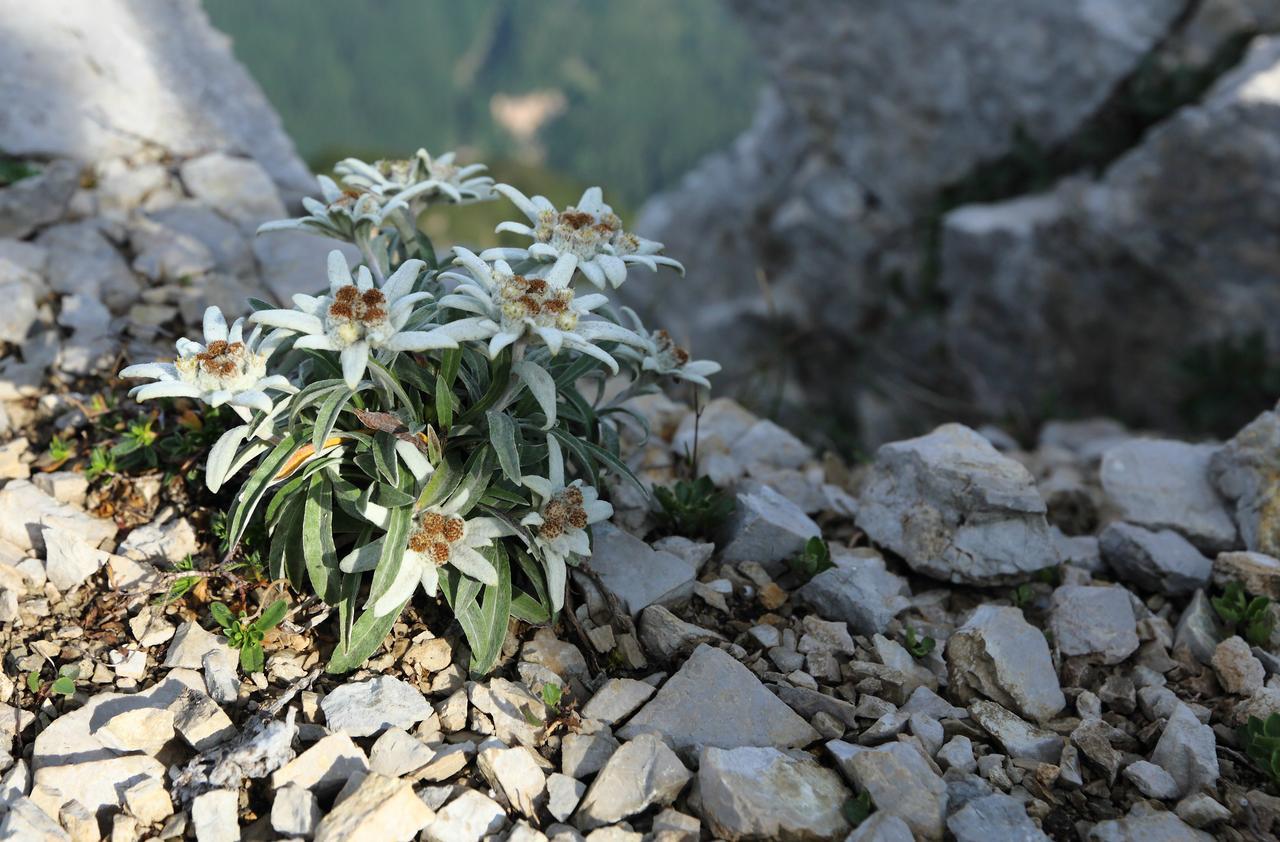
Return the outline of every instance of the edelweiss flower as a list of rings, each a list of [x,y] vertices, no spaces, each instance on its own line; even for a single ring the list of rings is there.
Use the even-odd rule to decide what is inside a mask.
[[[511,532],[498,518],[482,517],[464,518],[458,514],[462,500],[455,500],[443,506],[426,508],[415,516],[399,571],[385,593],[371,606],[376,616],[384,616],[394,611],[411,596],[419,584],[429,596],[436,596],[440,568],[447,564],[486,585],[496,585],[498,581],[496,568],[478,551],[493,544],[494,540]],[[349,573],[373,569],[380,555],[380,544],[376,542],[363,550],[350,554],[340,564],[340,569]]]
[[[454,162],[456,153],[450,152],[434,159],[425,149],[419,149],[413,158],[405,160],[380,160],[371,165],[354,157],[341,160],[334,168],[346,185],[367,190],[384,198],[405,204],[414,199],[426,200],[442,195],[457,203],[490,199],[493,195],[493,178],[475,175],[487,168],[480,163],[459,168]]]
[[[321,174],[318,178],[324,202],[306,196],[301,201],[308,213],[307,217],[266,222],[256,230],[260,234],[275,231],[300,230],[346,241],[356,241],[358,229],[383,225],[387,215],[399,207],[405,206],[403,202],[397,201],[388,202],[380,195],[356,188],[342,189],[330,178]]]
[[[179,357],[172,363],[147,363],[128,366],[119,373],[124,378],[145,377],[154,378],[157,382],[134,387],[129,394],[139,401],[169,397],[197,398],[214,407],[226,404],[240,408],[270,412],[274,404],[266,390],[297,392],[296,388],[282,375],[266,376],[266,361],[284,336],[275,332],[262,339],[260,330],[255,330],[247,341],[243,337],[243,319],[238,319],[229,327],[219,308],[211,305],[205,312],[203,322],[204,344],[181,337],[176,344]]]
[[[627,320],[631,322],[633,330],[644,338],[645,342],[642,352],[632,348],[621,349],[621,354],[639,363],[642,370],[690,382],[709,389],[711,385],[707,378],[721,370],[721,364],[708,360],[693,360],[687,350],[677,345],[666,330],[647,331],[637,314],[630,307],[622,307],[622,311]]]
[[[418,259],[407,260],[386,281],[381,288],[375,287],[369,269],[361,265],[354,279],[342,253],[334,249],[328,258],[329,295],[318,297],[300,294],[293,297],[297,310],[276,309],[256,312],[250,317],[251,321],[305,334],[295,342],[294,348],[334,351],[339,353],[344,378],[349,388],[356,389],[366,370],[370,352],[378,349],[395,352],[457,347],[457,341],[490,337],[497,325],[484,318],[461,319],[428,331],[401,331],[409,319],[417,302],[430,297],[430,293],[410,291],[424,263]]]
[[[595,309],[607,303],[607,298],[600,294],[576,295],[570,284],[577,258],[571,254],[562,255],[545,274],[516,275],[505,261],[499,260],[491,266],[465,248],[455,247],[456,262],[466,267],[471,277],[449,272],[442,276],[461,282],[454,292],[441,298],[440,305],[484,316],[494,324],[489,346],[490,357],[529,333],[543,341],[554,356],[565,346],[602,360],[616,373],[618,369],[617,361],[594,342],[611,341],[643,347],[644,340],[631,331],[609,321],[599,319],[583,320]]]
[[[521,525],[532,527],[533,542],[541,552],[547,575],[548,590],[555,612],[562,608],[568,562],[590,555],[591,550],[586,528],[613,515],[613,507],[607,502],[599,500],[596,489],[577,480],[565,486],[562,452],[555,438],[549,435],[547,439],[549,454],[549,477],[526,476],[520,481],[537,496],[538,508],[521,519]]]
[[[670,266],[683,274],[683,264],[660,254],[663,244],[623,231],[620,220],[603,200],[600,188],[593,186],[584,192],[577,205],[559,211],[543,196],[527,197],[514,187],[500,183],[493,188],[508,198],[528,217],[531,225],[515,222],[504,222],[497,226],[496,231],[507,231],[531,237],[536,241],[527,249],[502,248],[486,250],[480,256],[487,260],[498,258],[517,260],[529,258],[546,261],[555,260],[567,253],[577,257],[579,270],[597,287],[603,289],[607,280],[616,289],[626,280],[628,264],[641,264],[656,272],[659,265]]]

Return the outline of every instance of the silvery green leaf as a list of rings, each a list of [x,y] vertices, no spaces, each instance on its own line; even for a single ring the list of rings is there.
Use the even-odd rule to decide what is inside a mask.
[[[557,392],[554,379],[544,368],[529,360],[522,360],[513,364],[513,371],[528,388],[544,413],[546,420],[542,429],[548,429],[556,423]]]
[[[486,415],[491,443],[497,455],[500,467],[508,479],[517,484],[520,482],[520,459],[516,441],[516,424],[507,413],[491,409]]]
[[[250,432],[250,425],[244,424],[230,429],[223,433],[210,450],[206,466],[206,487],[215,494],[229,475],[229,470],[235,458],[237,449]]]

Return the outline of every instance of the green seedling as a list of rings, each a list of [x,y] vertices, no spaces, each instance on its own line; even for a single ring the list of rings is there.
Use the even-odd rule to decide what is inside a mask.
[[[659,519],[663,527],[671,532],[691,537],[711,537],[734,511],[735,505],[733,498],[716,488],[710,477],[702,476],[693,481],[679,480],[671,487],[654,487],[654,495],[660,507]]]
[[[815,536],[808,539],[801,553],[788,560],[788,566],[797,576],[806,581],[826,570],[834,567],[827,544],[819,537]]]
[[[1273,783],[1280,783],[1280,713],[1271,713],[1265,721],[1251,715],[1246,724],[1238,730],[1241,746],[1245,753],[1261,770],[1267,774]]]
[[[283,600],[277,600],[266,607],[256,619],[250,620],[247,612],[234,613],[222,602],[211,603],[210,612],[214,619],[223,630],[229,645],[239,651],[241,667],[248,673],[261,672],[265,663],[262,645],[265,634],[281,622],[287,611],[287,603]]]
[[[65,665],[58,670],[56,677],[52,681],[46,682],[42,679],[42,670],[38,669],[31,671],[27,676],[26,683],[29,690],[37,696],[57,695],[68,697],[74,695],[76,687],[75,681],[79,676],[79,668],[75,665]]]
[[[1236,580],[1227,585],[1222,595],[1211,599],[1211,604],[1221,619],[1244,638],[1252,645],[1265,646],[1269,640],[1275,623],[1274,617],[1269,609],[1270,599],[1264,596],[1257,596],[1249,599],[1242,584]]]
[[[855,797],[846,800],[842,807],[842,814],[853,828],[857,827],[868,818],[875,808],[868,791],[864,790]]]
[[[908,627],[906,633],[906,642],[905,647],[912,656],[918,659],[926,656],[933,651],[936,645],[935,639],[930,636],[918,637],[915,629]]]

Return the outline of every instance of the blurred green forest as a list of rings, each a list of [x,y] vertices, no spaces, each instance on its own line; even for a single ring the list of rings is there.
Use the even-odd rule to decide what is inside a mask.
[[[459,148],[464,159],[491,161],[499,177],[518,173],[527,192],[545,192],[555,200],[575,199],[582,185],[599,183],[617,209],[633,208],[648,195],[673,183],[702,156],[726,145],[750,122],[762,73],[748,38],[719,0],[366,0],[203,0],[213,23],[233,39],[235,53],[260,83],[307,162],[321,172],[342,156],[403,157],[422,145],[435,152]],[[507,120],[494,119],[505,105]]]

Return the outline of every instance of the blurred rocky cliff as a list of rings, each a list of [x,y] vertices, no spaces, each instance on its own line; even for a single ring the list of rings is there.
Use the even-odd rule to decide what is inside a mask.
[[[992,420],[1030,431],[1045,416],[1119,415],[1138,425],[1229,432],[1275,400],[1272,351],[1280,347],[1280,37],[1280,5],[1271,0],[1131,0],[1122,3],[1049,0],[924,0],[915,3],[734,0],[733,6],[754,33],[773,79],[752,126],[730,149],[704,162],[678,188],[649,202],[637,227],[686,263],[690,276],[631,286],[636,305],[676,317],[675,332],[727,366],[722,387],[843,443],[865,446],[927,429],[941,417]]]

